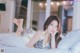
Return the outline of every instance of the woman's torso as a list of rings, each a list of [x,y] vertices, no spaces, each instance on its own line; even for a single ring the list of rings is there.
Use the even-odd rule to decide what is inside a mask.
[[[35,49],[36,48],[45,49],[43,48],[48,49],[52,48],[51,47],[51,40],[49,40],[44,46],[44,38],[46,37],[45,34],[45,32],[40,39],[34,44]],[[49,38],[51,39],[50,36]]]

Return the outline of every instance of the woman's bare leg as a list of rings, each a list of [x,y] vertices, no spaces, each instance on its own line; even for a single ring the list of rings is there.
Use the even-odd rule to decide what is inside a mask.
[[[14,18],[13,21],[17,26],[18,27],[16,33],[17,35],[21,35],[22,30],[23,32],[23,26],[22,28],[23,23],[23,19],[18,19]]]

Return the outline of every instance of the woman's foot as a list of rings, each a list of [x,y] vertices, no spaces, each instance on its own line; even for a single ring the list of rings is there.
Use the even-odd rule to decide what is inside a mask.
[[[18,27],[22,27],[23,23],[23,19],[18,19],[14,18],[13,21]]]
[[[18,19],[14,18],[13,21],[17,26],[18,27],[16,33],[18,35],[20,35],[23,30],[22,26],[23,24],[23,19]]]

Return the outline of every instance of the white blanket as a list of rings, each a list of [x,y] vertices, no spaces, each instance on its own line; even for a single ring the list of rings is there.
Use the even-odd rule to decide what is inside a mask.
[[[3,49],[4,51],[4,53],[69,53],[72,52],[67,49],[65,50],[57,49],[53,49],[49,50],[45,49],[41,49],[31,48],[26,48],[16,47],[6,46],[0,45],[0,49]]]
[[[67,34],[60,42],[57,49],[50,49],[52,50],[43,49],[29,48],[26,47],[25,44],[26,46],[26,41],[24,39],[24,35],[23,37],[19,36],[21,37],[17,37],[15,33],[12,33],[0,34],[0,49],[4,49],[4,52],[7,53],[80,53],[80,30],[77,30],[73,31]]]

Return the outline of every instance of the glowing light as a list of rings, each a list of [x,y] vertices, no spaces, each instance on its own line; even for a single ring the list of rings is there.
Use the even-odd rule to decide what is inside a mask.
[[[45,7],[47,4],[48,3],[45,3]]]
[[[66,5],[66,1],[63,1],[63,5]]]
[[[57,3],[58,7],[60,4],[58,1]]]
[[[42,3],[38,3],[40,4],[38,5],[42,7],[44,5]]]
[[[51,2],[51,6],[52,5],[55,3]]]

